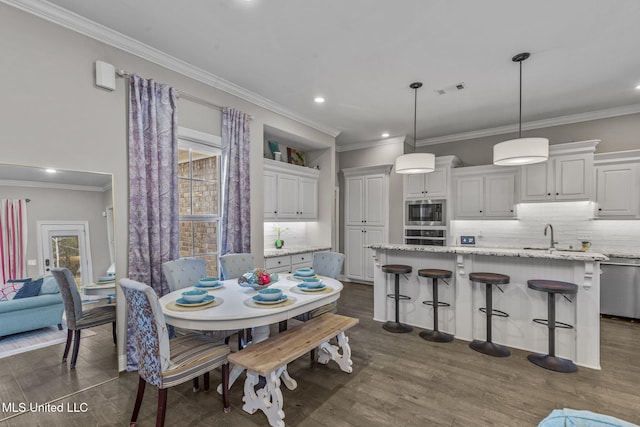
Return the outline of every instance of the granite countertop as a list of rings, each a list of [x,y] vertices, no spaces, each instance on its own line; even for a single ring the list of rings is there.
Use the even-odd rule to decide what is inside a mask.
[[[625,251],[613,250],[614,251],[608,250],[603,250],[605,249],[597,251],[601,253],[602,253],[611,258],[619,258],[636,259],[640,259],[640,251],[636,251],[630,250]]]
[[[603,261],[608,260],[608,256],[601,253],[587,251],[589,252],[561,250],[535,249],[505,248],[455,247],[457,246],[430,246],[397,244],[371,244],[364,247],[375,249],[407,251],[441,253],[496,256],[511,257],[538,258],[564,260],[587,261]]]
[[[331,250],[331,246],[294,246],[290,247],[284,247],[280,249],[272,248],[274,249],[264,249],[264,258],[274,258],[272,257],[291,255],[309,252],[314,252],[318,251]]]

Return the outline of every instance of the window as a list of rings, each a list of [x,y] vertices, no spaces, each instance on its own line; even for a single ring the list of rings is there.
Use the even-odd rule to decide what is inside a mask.
[[[179,139],[178,168],[180,240],[180,257],[195,257],[204,259],[207,264],[207,276],[218,276],[218,230],[220,218],[220,201],[221,187],[220,182],[221,150],[207,145]]]

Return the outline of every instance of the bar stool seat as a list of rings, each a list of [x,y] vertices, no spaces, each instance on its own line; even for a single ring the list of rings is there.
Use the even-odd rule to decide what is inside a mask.
[[[434,269],[420,269],[418,272],[418,276],[432,279],[432,289],[433,301],[423,301],[423,304],[433,306],[433,314],[434,318],[433,325],[433,330],[424,330],[419,333],[420,337],[428,341],[445,343],[453,340],[453,335],[439,331],[438,328],[438,307],[449,307],[451,304],[444,302],[440,302],[438,298],[438,279],[444,279],[451,278],[453,274],[450,270]]]
[[[492,316],[505,317],[509,317],[509,314],[500,310],[493,309],[492,302],[492,285],[508,284],[511,278],[507,275],[485,272],[473,272],[468,275],[471,282],[485,283],[485,290],[486,308],[479,309],[486,314],[486,341],[474,340],[469,344],[470,348],[487,355],[498,357],[508,357],[511,351],[506,347],[492,342]]]
[[[412,267],[407,265],[388,264],[381,267],[382,271],[386,273],[390,273],[395,275],[395,292],[392,294],[387,294],[387,297],[395,299],[395,321],[388,321],[382,325],[382,328],[390,332],[397,333],[406,333],[413,330],[412,326],[399,322],[399,300],[409,300],[410,297],[400,294],[399,287],[399,274],[407,274],[412,272]]]
[[[573,329],[573,326],[566,323],[555,321],[555,294],[570,295],[578,293],[578,286],[572,283],[552,280],[527,280],[528,288],[538,291],[547,293],[548,315],[549,319],[533,319],[534,322],[547,325],[549,333],[548,337],[549,349],[548,354],[531,354],[527,356],[529,361],[539,366],[549,370],[565,373],[572,373],[578,371],[577,367],[571,360],[555,356],[555,328]]]

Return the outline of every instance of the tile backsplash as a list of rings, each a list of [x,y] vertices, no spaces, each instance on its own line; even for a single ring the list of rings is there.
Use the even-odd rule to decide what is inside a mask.
[[[451,222],[451,235],[455,240],[454,246],[458,244],[460,235],[475,235],[477,247],[549,247],[550,235],[544,236],[545,224],[552,224],[557,247],[564,248],[572,247],[578,249],[582,240],[592,241],[592,250],[611,251],[630,250],[637,251],[640,245],[640,220],[602,220],[594,219],[595,206],[593,202],[555,202],[551,203],[529,203],[517,205],[518,220],[493,220],[489,221],[473,220],[455,220]],[[582,239],[577,236],[591,234],[591,239]]]
[[[277,238],[277,227],[280,227],[280,238],[284,241],[285,247],[304,246],[307,244],[306,239],[306,222],[264,222],[264,247],[270,249],[275,247],[275,242]]]

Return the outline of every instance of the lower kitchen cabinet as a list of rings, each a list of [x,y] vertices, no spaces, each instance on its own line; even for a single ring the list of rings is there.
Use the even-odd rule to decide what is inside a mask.
[[[353,226],[351,227],[346,227],[345,246],[345,253],[348,254],[345,261],[345,275],[351,279],[372,282],[374,277],[374,263],[373,256],[375,252],[372,250],[364,247],[365,245],[383,242],[385,238],[385,231],[384,227],[368,226]]]
[[[265,268],[271,273],[285,273],[289,274],[300,268],[312,268],[313,256],[314,252],[306,252],[304,253],[267,258],[265,260]]]

